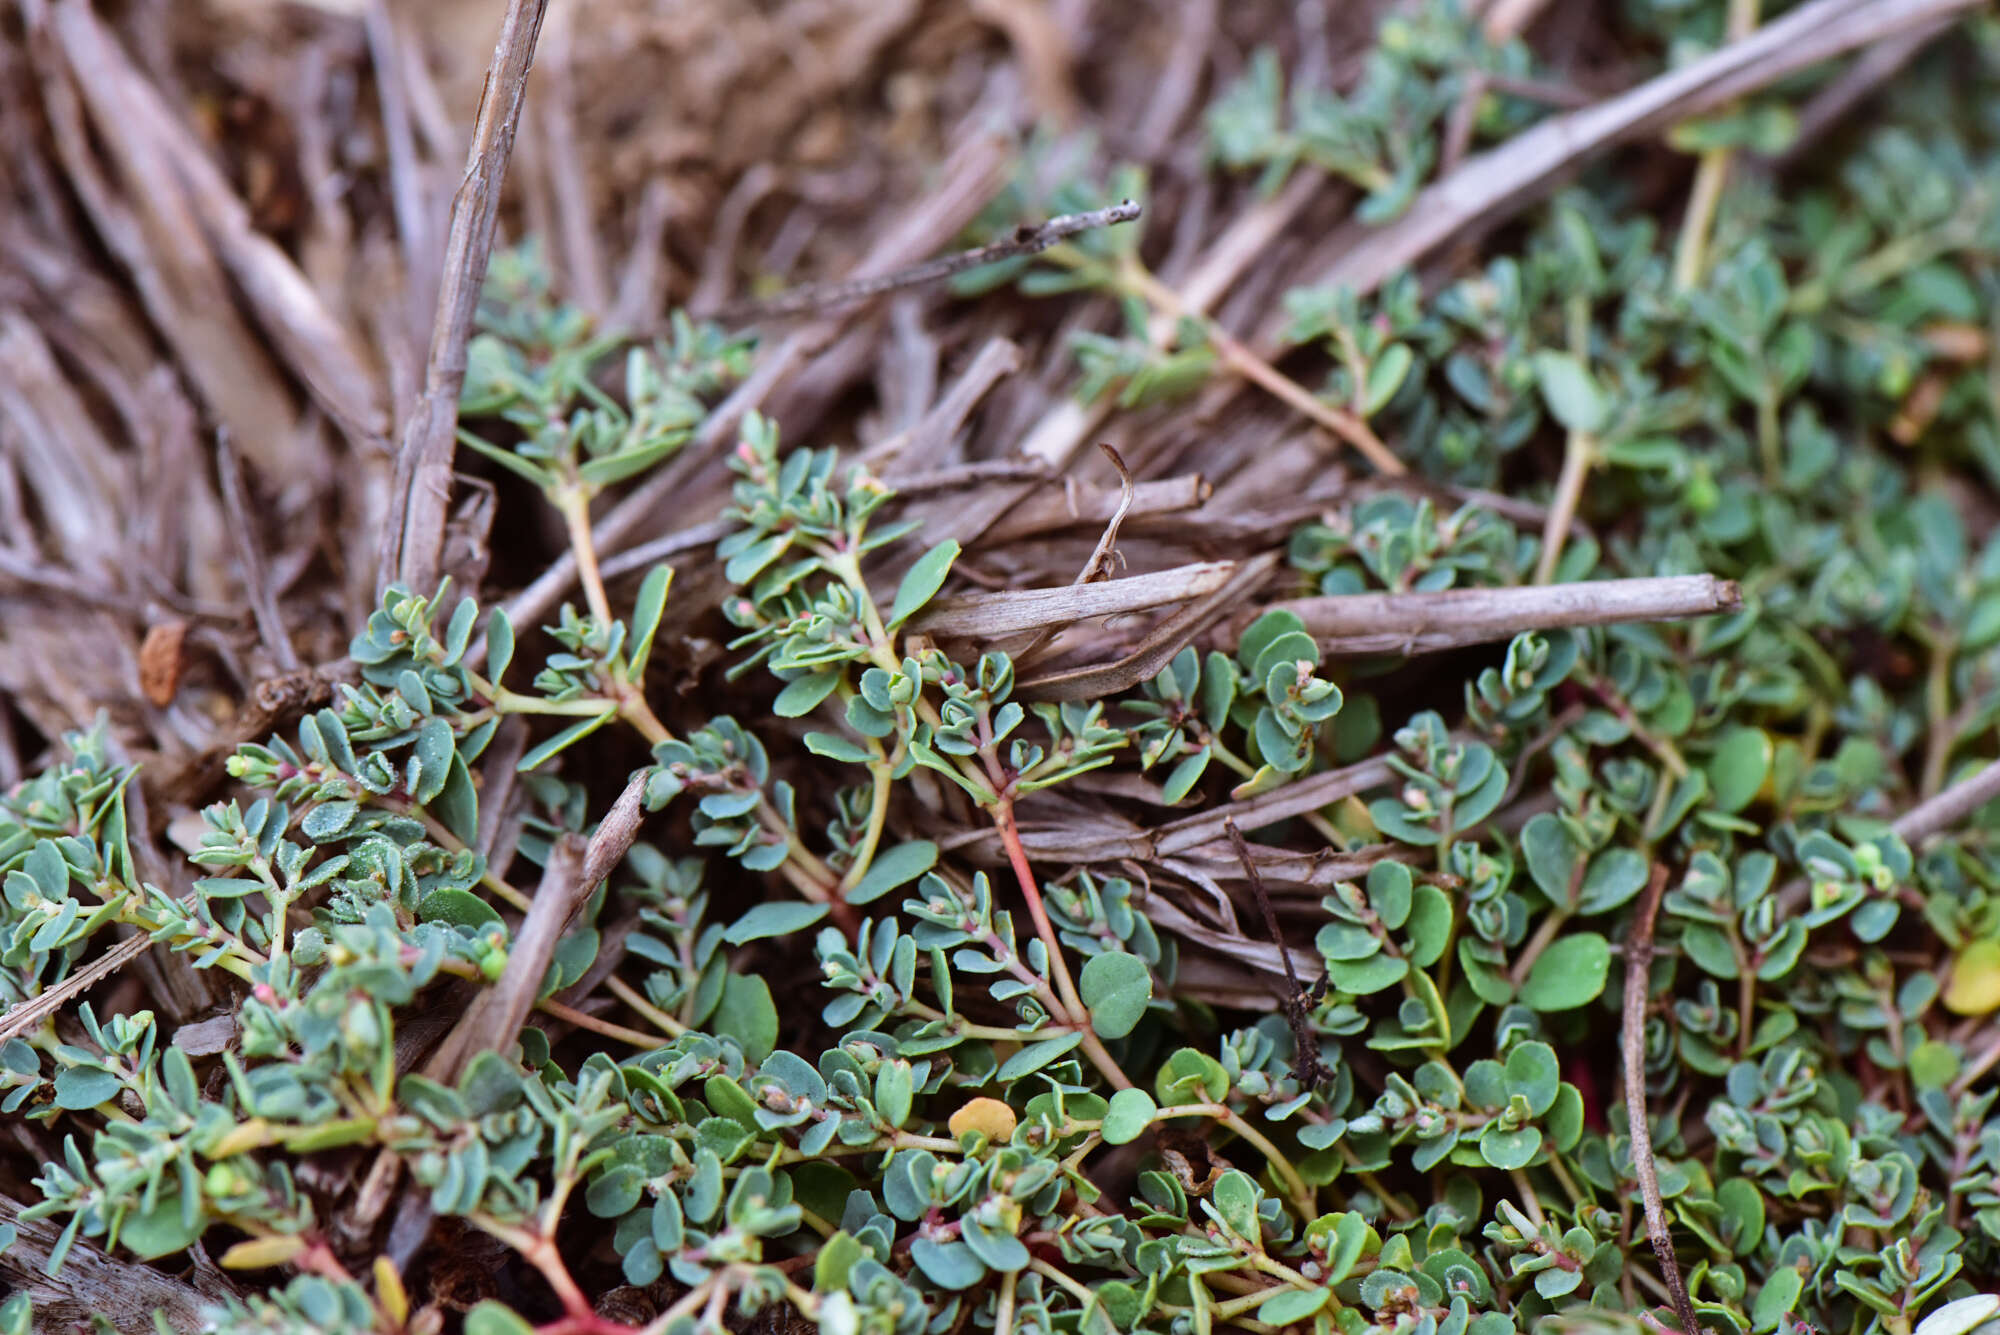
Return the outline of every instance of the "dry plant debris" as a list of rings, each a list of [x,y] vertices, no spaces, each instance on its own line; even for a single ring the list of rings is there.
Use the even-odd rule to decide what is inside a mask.
[[[2000,1322],[2000,195],[2000,21],[1969,0],[1484,0],[1131,8],[1098,0],[195,0],[176,6],[12,0],[0,34],[0,1331],[951,1335],[1506,1335],[1993,1335]]]

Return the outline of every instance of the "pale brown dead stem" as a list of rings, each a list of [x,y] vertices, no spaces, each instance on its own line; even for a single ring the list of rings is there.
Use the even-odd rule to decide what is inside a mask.
[[[535,48],[548,0],[509,0],[482,94],[465,175],[454,202],[423,392],[404,429],[398,453],[392,505],[380,559],[379,581],[427,592],[436,586],[448,508],[458,402],[466,370],[466,354],[495,232],[502,182],[515,137]]]

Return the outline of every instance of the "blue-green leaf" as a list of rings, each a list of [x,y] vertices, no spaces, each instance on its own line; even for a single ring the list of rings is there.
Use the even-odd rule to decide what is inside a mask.
[[[1152,997],[1152,975],[1146,964],[1136,956],[1121,952],[1105,952],[1089,957],[1078,978],[1078,990],[1089,1011],[1092,1028],[1102,1038],[1121,1038],[1131,1033],[1145,1013]]]
[[[724,940],[733,945],[740,945],[752,940],[789,935],[813,925],[830,913],[830,904],[793,901],[778,901],[756,905],[730,925],[724,933]]]
[[[904,843],[877,854],[862,879],[845,897],[850,904],[862,904],[870,902],[929,871],[937,862],[938,848],[932,841],[920,840]]]
[[[893,630],[928,603],[942,586],[960,550],[957,540],[947,540],[930,549],[910,567],[900,584],[889,617],[888,628]]]

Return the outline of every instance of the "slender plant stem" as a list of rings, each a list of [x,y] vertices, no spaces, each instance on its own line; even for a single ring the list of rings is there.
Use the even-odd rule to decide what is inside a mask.
[[[1542,544],[1535,575],[1535,584],[1549,584],[1553,579],[1568,535],[1576,516],[1590,469],[1595,461],[1598,449],[1597,438],[1592,431],[1572,429],[1567,434],[1562,466],[1544,526]],[[1570,352],[1588,371],[1590,310],[1586,298],[1571,299],[1567,310]]]
[[[1091,1027],[1088,1007],[1084,1004],[1072,978],[1060,942],[1048,915],[1015,823],[1011,799],[1004,799],[991,812],[1025,899],[1037,933],[1050,957],[1050,967],[1063,1009],[1067,1012],[1068,1021],[1081,1036],[1082,1051],[1117,1090],[1135,1087]]]
[[[1534,935],[1526,944],[1510,973],[1510,981],[1517,989],[1528,976],[1535,962],[1544,951],[1557,937],[1570,916],[1568,911],[1553,907]]]
[[[564,518],[570,546],[576,557],[580,581],[593,618],[606,627],[614,620],[601,575],[589,515],[589,492],[579,483],[571,483],[562,489],[556,499],[556,507]]]
[[[1683,1335],[1706,1335],[1698,1322],[1678,1264],[1667,1221],[1652,1148],[1645,1082],[1644,1032],[1653,948],[1653,930],[1669,869],[1656,863],[1635,915],[1633,928],[1625,949],[1626,974],[1623,998],[1621,1040],[1631,1157],[1640,1187],[1649,1235]]]
[[[537,1008],[545,1013],[570,1024],[627,1044],[643,1051],[651,1051],[665,1045],[665,1040],[659,1035],[636,1030],[604,1020],[550,998],[537,1002]]]
[[[1002,1273],[994,1326],[994,1335],[1013,1335],[1016,1294],[1017,1272],[1008,1271]]]
[[[843,898],[865,878],[879,844],[885,825],[890,802],[892,765],[887,758],[869,763],[873,781],[868,825],[852,862],[840,881],[839,894]]]
[[[1315,1215],[1313,1190],[1287,1158],[1268,1138],[1225,1103],[1201,1103],[1189,1105],[1178,1105],[1160,1110],[1163,1116],[1201,1115],[1211,1117],[1239,1136],[1263,1155],[1297,1207],[1309,1218]]]
[[[1735,150],[1726,147],[1707,150],[1701,155],[1676,249],[1673,277],[1676,290],[1686,292],[1699,284],[1706,270],[1707,244],[1714,217],[1730,173]],[[1758,22],[1759,0],[1730,0],[1727,22],[1727,39],[1733,43],[1745,39],[1753,32]]]
[[[1057,935],[1049,918],[1035,877],[1020,839],[1011,800],[1005,799],[991,811],[1027,905],[1036,931],[1050,955],[1050,967],[1058,994],[1072,1022],[1081,1024],[1087,1019],[1088,1009],[1083,1003],[1072,978]]]
[[[652,1004],[632,986],[614,974],[606,977],[603,984],[612,994],[669,1036],[677,1037],[689,1031],[689,1026]]]
[[[1189,306],[1176,291],[1153,275],[1134,257],[1126,257],[1118,272],[1116,281],[1157,309],[1177,319],[1197,321],[1225,366],[1355,447],[1379,471],[1392,476],[1404,475],[1408,470],[1361,418],[1326,403],[1281,372],[1207,316]],[[1049,253],[1073,268],[1092,261],[1070,247],[1057,247]]]

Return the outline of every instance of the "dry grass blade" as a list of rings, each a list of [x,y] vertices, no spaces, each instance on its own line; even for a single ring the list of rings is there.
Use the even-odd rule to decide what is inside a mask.
[[[217,433],[216,452],[218,476],[241,566],[246,593],[263,640],[283,672],[295,672],[301,667],[271,589],[268,566],[256,530],[253,509],[236,450],[225,429]]]
[[[1130,471],[1116,449],[1101,441],[1098,448],[1109,460],[1119,475],[1121,484],[1119,502],[1106,522],[1097,542],[1072,584],[1073,589],[1109,579],[1116,557],[1116,544],[1120,530],[1133,502],[1133,481]],[[1042,625],[1028,642],[1013,652],[1012,657],[1017,671],[1026,671],[1048,656],[1048,645],[1063,627],[1061,623],[1048,622]]]
[[[1060,671],[1021,681],[1014,692],[1022,700],[1073,700],[1094,699],[1116,694],[1152,678],[1194,637],[1227,614],[1229,607],[1262,585],[1279,559],[1276,553],[1266,553],[1239,564],[1233,576],[1213,591],[1160,623],[1130,652],[1113,661]]]
[[[1209,925],[1180,908],[1155,890],[1146,901],[1146,916],[1155,926],[1225,954],[1231,970],[1245,987],[1237,1004],[1274,1007],[1277,990],[1259,980],[1240,978],[1244,965],[1279,979],[1295,976],[1298,970],[1322,967],[1324,962],[1314,951],[1255,940]]]
[[[1114,489],[1066,480],[1063,488],[1022,502],[989,529],[983,541],[996,547],[1045,533],[1082,524],[1105,523],[1123,506],[1127,520],[1158,515],[1181,514],[1202,508],[1209,499],[1213,489],[1202,474],[1186,474],[1173,477],[1132,483],[1128,505],[1124,486]]]
[[[1126,200],[1107,208],[1055,217],[1037,225],[1023,225],[1004,240],[952,254],[896,272],[838,282],[804,285],[769,299],[742,303],[701,314],[705,317],[728,322],[754,321],[820,312],[853,305],[905,289],[937,282],[979,267],[1022,256],[1034,255],[1080,233],[1136,220],[1142,211],[1136,201]]]
[[[1243,566],[1238,562],[1203,562],[1115,580],[1065,586],[977,593],[938,599],[909,623],[911,629],[937,637],[955,636],[993,638],[1098,617],[1141,611],[1205,596],[1236,579]]]
[[[1130,860],[1150,864],[1212,846],[1218,856],[1227,857],[1226,826],[1231,822],[1252,831],[1321,809],[1344,798],[1386,785],[1395,775],[1384,760],[1376,757],[1341,769],[1320,773],[1251,798],[1239,800],[1150,829],[1132,827],[1039,829],[1025,827],[1020,834],[1023,847],[1037,860],[1078,864]],[[997,846],[997,837],[983,830],[964,842]]]
[[[1506,639],[1525,631],[1679,619],[1726,613],[1741,608],[1741,593],[1735,582],[1707,575],[1610,580],[1558,585],[1314,597],[1272,604],[1299,616],[1308,632],[1331,654],[1425,653]]]
[[[520,117],[529,71],[548,0],[510,0],[483,90],[465,175],[454,202],[422,397],[405,426],[398,453],[392,510],[385,531],[378,579],[417,590],[431,590],[437,583],[448,508],[458,403],[465,376],[467,350],[496,227],[502,181]]]
[[[1650,968],[1654,952],[1653,930],[1668,872],[1664,864],[1655,864],[1635,916],[1633,931],[1625,946],[1625,976],[1621,1037],[1625,1098],[1632,1165],[1640,1185],[1648,1234],[1674,1305],[1681,1335],[1707,1335],[1699,1324],[1675,1255],[1654,1160],[1647,1107],[1644,1032]]]
[[[101,240],[128,271],[152,323],[215,416],[228,424],[261,466],[295,477],[312,472],[291,394],[256,335],[238,315],[223,267],[203,234],[201,223],[150,131],[135,89],[136,74],[88,6],[24,0],[31,49],[57,156]],[[112,167],[108,174],[97,161],[99,143]]]
[[[994,338],[985,343],[973,360],[937,401],[910,427],[870,446],[863,457],[872,467],[885,468],[892,464],[907,472],[934,468],[943,462],[953,440],[975,408],[1000,381],[1019,370],[1022,360],[1021,347],[1006,338]]]

